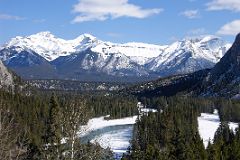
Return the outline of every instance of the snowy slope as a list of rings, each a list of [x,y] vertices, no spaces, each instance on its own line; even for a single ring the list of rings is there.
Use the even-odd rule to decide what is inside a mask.
[[[148,77],[160,77],[178,74],[188,73],[207,68],[212,68],[220,59],[223,56],[230,45],[225,43],[221,38],[213,36],[205,36],[197,38],[187,39],[175,42],[169,45],[157,45],[142,43],[130,42],[132,43],[119,44],[100,40],[89,34],[84,34],[72,40],[66,40],[59,38],[48,32],[41,32],[36,34],[24,37],[17,37],[12,39],[0,49],[0,59],[7,65],[11,63],[13,67],[16,61],[11,62],[12,60],[21,59],[21,64],[26,64],[35,61],[31,58],[19,58],[25,53],[29,55],[36,54],[45,59],[52,66],[52,70],[55,70],[55,76],[71,79],[79,79],[79,72],[81,75],[88,74],[97,74],[123,77],[124,76],[138,77],[143,76]],[[24,77],[29,78],[33,78],[38,76],[38,70],[31,72],[31,77],[25,74]],[[27,73],[27,68],[22,68],[21,72],[15,71],[20,74],[26,71]],[[23,66],[18,65],[18,69]],[[46,78],[43,74],[42,78]],[[52,77],[48,75],[47,78]]]
[[[224,41],[217,37],[213,36],[205,36],[205,37],[189,39],[185,39],[181,41],[178,41],[170,45],[166,48],[162,54],[155,58],[146,65],[152,71],[160,72],[160,74],[164,74],[168,75],[175,74],[181,74],[188,73],[207,68],[212,68],[221,58],[230,47],[230,45],[225,43]]]
[[[157,57],[158,55],[162,54],[162,53],[166,47],[166,46],[155,45],[149,44],[132,42],[132,43],[121,44],[117,44],[109,42],[101,42],[103,43],[99,44],[91,49],[91,50],[95,52],[102,53],[106,58],[109,54],[114,53],[123,54],[126,56],[130,57],[131,60],[141,65],[145,64],[151,58]]]
[[[66,40],[56,37],[52,34],[48,31],[42,32],[32,35],[26,37],[22,37],[18,36],[12,39],[2,47],[6,48],[17,47],[19,52],[26,49],[31,50],[37,53],[46,59],[46,60],[51,61],[61,56],[66,56],[71,54],[71,53],[84,51],[89,48],[94,52],[102,53],[106,58],[108,54],[113,53],[121,53],[131,57],[143,57],[143,59],[155,57],[159,55],[163,50],[166,46],[151,45],[153,44],[135,43],[117,44],[109,42],[104,42],[89,34],[85,34],[81,35],[75,39],[71,40]]]
[[[66,40],[59,38],[56,37],[49,32],[41,32],[36,34],[25,37],[20,37],[12,38],[9,43],[8,43],[3,46],[4,48],[8,48],[17,47],[17,51],[19,52],[25,50],[31,50],[37,53],[41,56],[45,58],[46,60],[51,61],[61,56],[65,56],[69,55],[74,52],[84,50],[89,47],[93,45],[98,42],[96,42],[96,38],[88,34],[84,34],[80,36],[73,40]]]

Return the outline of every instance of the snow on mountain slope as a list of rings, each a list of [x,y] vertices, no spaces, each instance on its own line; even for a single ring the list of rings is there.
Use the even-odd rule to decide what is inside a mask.
[[[185,40],[176,42],[168,46],[166,45],[157,45],[142,43],[131,42],[131,43],[120,44],[102,41],[93,36],[89,34],[85,34],[81,35],[75,39],[71,40],[66,40],[56,37],[47,31],[48,32],[42,32],[32,35],[25,37],[20,37],[12,38],[10,42],[2,47],[8,48],[13,47],[17,47],[19,52],[20,51],[28,49],[33,51],[37,53],[48,61],[52,61],[61,56],[67,56],[75,52],[80,52],[85,50],[89,48],[94,52],[102,53],[103,57],[107,58],[109,54],[114,53],[120,53],[130,57],[132,61],[142,65],[146,64],[152,58],[157,57],[156,62],[151,65],[150,69],[154,70],[160,67],[163,63],[167,63],[172,60],[176,57],[181,56],[183,52],[190,51],[196,54],[193,54],[193,58],[199,58],[203,57],[214,63],[216,63],[221,58],[228,48],[224,42],[220,38],[212,36],[207,36],[194,39],[185,39]],[[226,46],[225,50],[223,46]]]
[[[36,34],[25,37],[20,37],[12,38],[10,42],[3,46],[5,48],[9,48],[14,47],[18,48],[18,52],[28,49],[34,51],[47,60],[50,61],[54,60],[61,56],[67,56],[75,52],[80,52],[90,48],[93,52],[97,52],[102,54],[106,58],[108,54],[115,53],[119,54],[120,53],[130,57],[134,57],[132,61],[143,64],[150,58],[157,57],[163,50],[166,46],[151,45],[153,44],[135,43],[117,44],[109,42],[104,42],[89,34],[85,34],[81,35],[75,39],[71,40],[66,40],[56,37],[49,32],[41,32]]]
[[[192,72],[203,69],[208,68],[212,68],[220,59],[225,53],[229,48],[230,45],[225,43],[222,39],[214,36],[207,36],[203,37],[190,39],[185,39],[181,41],[178,41],[170,45],[166,48],[162,54],[155,58],[146,65],[151,71],[155,71],[160,73],[165,72],[163,73],[167,75],[174,74],[180,74]]]
[[[95,44],[96,40],[96,38],[88,34],[84,34],[80,36],[73,40],[69,40],[69,41],[62,39],[56,37],[49,32],[41,32],[36,34],[25,37],[20,37],[12,38],[11,41],[4,46],[6,48],[16,47],[18,52],[25,50],[31,50],[37,53],[41,56],[45,58],[46,60],[51,61],[59,57],[60,56],[65,56],[70,55],[70,53],[82,50],[84,50]]]
[[[131,58],[132,61],[137,63],[141,65],[143,65],[151,58],[157,57],[159,55],[163,52],[166,47],[167,46],[154,45],[150,44],[131,42],[133,43],[120,44],[116,44],[109,42],[104,42],[92,48],[91,50],[95,52],[101,53],[107,56],[108,54],[115,53],[121,53]]]
[[[66,40],[56,37],[49,32],[41,32],[36,34],[24,37],[17,37],[12,39],[0,49],[0,58],[4,63],[6,65],[15,63],[17,59],[22,61],[17,64],[27,64],[36,60],[32,59],[36,54],[43,58],[51,65],[56,72],[61,73],[60,77],[69,78],[68,75],[72,78],[85,73],[101,73],[114,76],[136,76],[134,77],[144,76],[151,77],[149,76],[162,77],[177,74],[188,73],[207,68],[212,68],[226,52],[230,45],[226,44],[221,38],[213,36],[205,36],[197,38],[184,39],[184,40],[175,42],[170,45],[157,45],[142,43],[131,42],[131,43],[120,44],[98,40],[97,38],[89,34],[84,34],[72,40]],[[25,58],[20,58],[25,53],[29,55]],[[38,62],[43,61],[38,56]],[[22,73],[27,68],[23,68]]]

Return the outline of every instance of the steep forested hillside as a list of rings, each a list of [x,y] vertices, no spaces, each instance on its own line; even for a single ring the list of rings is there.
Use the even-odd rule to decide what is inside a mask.
[[[210,70],[208,69],[196,72],[190,74],[173,76],[165,78],[162,78],[157,80],[144,83],[136,85],[131,87],[127,87],[127,88],[122,90],[123,93],[129,93],[139,97],[149,97],[168,96],[173,96],[177,94],[186,94],[190,92],[193,88],[197,88],[200,87],[201,83],[200,82],[206,77]]]

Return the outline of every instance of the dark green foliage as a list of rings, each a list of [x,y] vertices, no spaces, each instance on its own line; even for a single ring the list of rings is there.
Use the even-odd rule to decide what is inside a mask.
[[[44,142],[43,149],[45,153],[46,158],[49,159],[60,159],[61,155],[62,155],[61,146],[61,140],[63,137],[62,138],[61,114],[60,107],[58,103],[55,95],[53,94],[51,97],[50,101],[49,110],[49,115],[47,119],[46,120],[46,130],[44,138]]]
[[[227,122],[221,122],[221,123],[215,134],[214,139],[214,143],[209,145],[207,149],[208,155],[208,159],[211,160],[216,160],[220,159],[225,160],[238,160],[240,157],[240,144],[239,133],[239,129],[237,129],[235,135],[232,130],[230,130]]]
[[[240,102],[239,100],[227,99],[228,100],[224,99],[220,99],[216,100],[216,107],[217,107],[219,111],[220,119],[223,121],[227,121],[240,122]]]
[[[201,87],[201,83],[200,82],[206,77],[210,70],[208,69],[204,69],[206,70],[203,70],[188,74],[184,75],[176,75],[158,79],[158,80],[147,82],[130,87],[127,88],[122,91],[124,93],[129,93],[135,95],[139,97],[148,97],[148,98],[164,96],[168,97],[178,95],[176,94],[186,93],[190,92],[192,88],[196,88]]]
[[[87,106],[92,109],[92,113],[96,116],[110,115],[110,118],[114,119],[115,118],[119,118],[131,116],[135,115],[138,113],[137,108],[137,99],[134,97],[129,96],[113,95],[108,95],[104,96],[98,95],[100,96],[90,96],[86,97],[87,102]]]
[[[235,116],[239,110],[237,105],[239,102],[235,100],[213,99],[174,97],[168,98],[161,97],[157,98],[153,98],[149,99],[145,98],[141,98],[141,100],[146,106],[158,109],[159,113],[151,113],[144,115],[138,120],[134,130],[134,136],[129,154],[124,157],[126,159],[143,159],[178,160],[229,160],[233,159],[236,160],[240,158],[240,146],[239,129],[235,133],[229,129],[228,122],[223,120],[238,120]],[[198,132],[198,125],[197,118],[202,112],[211,113],[217,108],[219,110],[220,114],[221,123],[215,135],[213,145],[210,142],[206,150]],[[236,114],[232,112],[236,110]]]
[[[203,143],[199,135],[198,130],[197,118],[201,110],[206,110],[208,109],[203,109],[205,104],[204,102],[200,103],[199,104],[197,100],[184,98],[178,98],[175,97],[171,98],[161,98],[148,100],[147,99],[145,103],[149,105],[153,104],[160,111],[156,113],[151,113],[142,116],[137,123],[134,132],[134,138],[132,142],[132,146],[130,154],[126,157],[129,159],[139,159],[140,156],[142,160],[147,159],[154,159],[187,160],[202,159],[206,159],[206,152],[204,148]]]
[[[46,154],[50,160],[55,158],[61,159],[63,152],[69,149],[68,145],[64,144],[60,145],[60,140],[67,134],[63,134],[62,126],[66,124],[62,122],[66,119],[64,116],[68,116],[72,112],[69,112],[68,107],[71,108],[69,104],[75,104],[76,108],[79,104],[79,103],[84,101],[85,109],[81,114],[86,116],[87,112],[89,116],[102,116],[111,114],[111,118],[123,117],[137,114],[137,108],[136,106],[137,102],[136,98],[132,97],[117,95],[117,96],[101,94],[97,95],[81,94],[82,95],[70,93],[58,92],[54,94],[47,92],[32,91],[30,92],[26,91],[22,92],[26,95],[16,93],[12,94],[4,91],[0,91],[0,106],[2,110],[10,112],[14,119],[14,133],[19,134],[15,138],[21,137],[20,141],[24,148],[24,156],[27,159],[46,159]],[[101,147],[92,145],[84,146],[86,145],[79,144],[80,147],[76,147],[76,154],[87,154],[84,152],[89,152],[88,156],[92,156],[89,151],[95,149],[99,152],[94,152],[95,156],[101,158],[100,154],[105,155],[105,159],[111,159],[108,157],[112,157],[112,153],[102,150]],[[88,119],[84,119],[81,123],[82,124],[86,123]],[[89,159],[86,155],[85,159]]]
[[[239,122],[240,113],[239,100],[214,99],[179,97],[153,97],[149,98],[141,97],[137,100],[136,97],[127,95],[98,93],[94,94],[78,94],[62,92],[58,92],[54,95],[48,92],[29,92],[28,96],[17,94],[11,94],[0,90],[0,105],[5,111],[9,111],[14,118],[14,124],[26,132],[20,132],[21,143],[26,143],[25,150],[27,159],[46,159],[46,154],[53,155],[51,159],[59,159],[63,158],[61,153],[70,150],[69,144],[60,144],[61,137],[67,136],[63,129],[71,131],[64,125],[72,123],[63,123],[71,113],[68,109],[74,103],[74,109],[78,110],[77,106],[84,105],[86,110],[82,111],[91,117],[110,115],[110,118],[120,118],[135,115],[138,113],[136,105],[138,101],[143,102],[146,106],[157,109],[158,113],[151,113],[141,116],[134,127],[132,145],[129,149],[129,153],[124,155],[123,159],[154,160],[176,160],[181,159],[188,160],[204,160],[209,159],[216,160],[221,159],[232,160],[236,160],[240,159],[240,134],[238,129],[235,133],[229,129],[227,122],[230,121]],[[209,145],[207,149],[204,148],[203,143],[198,132],[197,118],[202,112],[213,113],[214,109],[218,109],[222,123],[217,131],[214,139],[214,143]],[[103,150],[100,146],[91,144],[83,145],[76,141],[74,155],[83,159],[112,159],[112,153],[108,150]],[[82,124],[86,123],[88,119],[86,119],[80,123]],[[64,158],[69,158],[67,153]],[[46,148],[46,144],[51,144],[47,147]]]

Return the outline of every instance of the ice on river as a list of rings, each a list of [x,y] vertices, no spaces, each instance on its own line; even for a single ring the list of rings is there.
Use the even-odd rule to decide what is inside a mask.
[[[105,148],[109,148],[114,152],[114,156],[119,158],[121,157],[123,153],[125,153],[130,145],[130,140],[132,139],[133,127],[133,126],[136,122],[137,116],[132,116],[134,117],[128,117],[120,119],[108,120],[104,119],[104,117],[101,117],[90,119],[86,126],[82,126],[82,132],[80,133],[80,137],[89,138],[90,142],[93,143],[99,143],[101,147]]]

